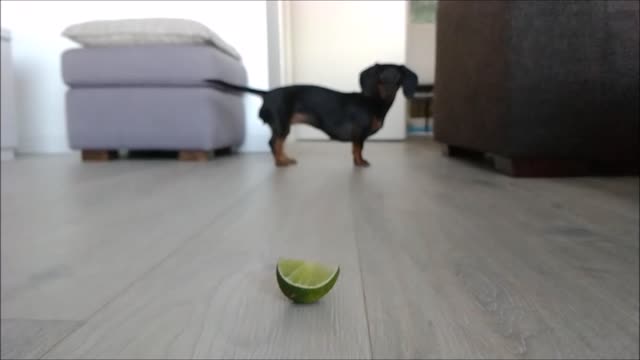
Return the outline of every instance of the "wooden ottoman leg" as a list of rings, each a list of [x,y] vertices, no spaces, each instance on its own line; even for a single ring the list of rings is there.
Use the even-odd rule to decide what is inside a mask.
[[[232,154],[233,152],[233,148],[231,147],[226,147],[224,148],[216,149],[214,152],[214,156],[227,156]]]
[[[184,151],[179,151],[178,158],[181,161],[208,161],[211,157],[211,152],[209,151],[196,151],[182,150]]]
[[[114,150],[82,150],[82,160],[86,162],[93,161],[107,161],[118,158],[118,152]]]

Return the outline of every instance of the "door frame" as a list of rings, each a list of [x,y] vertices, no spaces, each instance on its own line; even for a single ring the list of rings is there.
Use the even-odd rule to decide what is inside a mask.
[[[267,30],[269,65],[269,87],[274,88],[289,85],[293,82],[293,58],[291,7],[291,1],[285,0],[275,0],[273,1],[266,1],[267,11]],[[394,139],[379,139],[371,138],[370,141],[404,141],[407,137],[406,124],[409,112],[409,105],[408,101],[404,111],[404,131],[401,137]],[[408,50],[407,38],[409,27],[409,5],[407,1],[404,1],[405,20],[405,52],[404,57],[406,62]],[[287,141],[293,141],[300,140],[298,133],[299,128],[294,127],[287,138]],[[407,101],[403,96],[398,96],[395,101]],[[325,140],[303,139],[306,141],[325,141]]]
[[[291,22],[291,9],[289,1],[277,0],[273,1],[266,1],[267,11],[267,32],[268,54],[269,82],[269,88],[271,89],[291,84],[293,76],[292,61]],[[296,140],[296,132],[292,130],[290,134],[287,138],[287,142]]]
[[[276,1],[266,1],[267,11],[267,33],[269,65],[269,84],[270,88],[278,87],[290,83],[292,78],[291,57],[291,20],[290,22],[291,13],[289,1],[276,0]]]

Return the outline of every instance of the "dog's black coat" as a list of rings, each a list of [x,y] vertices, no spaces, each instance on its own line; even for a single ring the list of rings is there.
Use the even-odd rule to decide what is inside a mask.
[[[258,115],[272,128],[272,137],[269,143],[275,156],[279,156],[274,148],[276,141],[284,139],[289,134],[291,123],[305,123],[321,130],[334,140],[352,142],[355,148],[361,149],[364,142],[368,137],[376,133],[383,125],[384,119],[394,100],[397,91],[401,85],[406,98],[413,97],[417,84],[417,75],[403,65],[376,64],[361,72],[360,77],[361,93],[344,93],[317,86],[305,85],[295,85],[278,88],[268,91],[262,91],[232,84],[219,80],[206,80],[213,85],[226,90],[248,92],[262,96],[263,104]],[[367,165],[366,160],[362,163],[356,165]]]

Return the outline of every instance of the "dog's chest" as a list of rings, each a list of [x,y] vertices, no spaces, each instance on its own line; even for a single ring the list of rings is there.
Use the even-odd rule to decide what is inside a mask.
[[[354,137],[354,125],[352,122],[346,121],[323,129],[329,136],[332,140],[343,141],[352,141]]]
[[[376,117],[373,117],[369,119],[354,120],[356,119],[344,119],[343,121],[327,124],[320,130],[324,130],[329,135],[332,140],[343,141],[351,141],[365,138],[377,132],[382,126],[382,120]]]

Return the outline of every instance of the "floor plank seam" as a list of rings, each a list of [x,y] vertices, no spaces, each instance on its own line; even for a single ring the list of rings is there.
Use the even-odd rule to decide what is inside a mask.
[[[238,197],[234,202],[224,209],[222,209],[206,224],[202,226],[190,236],[180,243],[171,251],[159,261],[132,281],[120,291],[85,319],[83,325],[78,327],[51,346],[39,359],[43,359],[51,352],[67,339],[81,329],[90,322],[90,320],[124,294],[141,280],[151,273],[163,264],[183,247],[190,242],[196,239],[210,227],[217,222],[220,217],[223,216],[230,211],[240,203],[242,199],[247,197],[258,190],[264,181],[269,177],[269,174],[263,178]]]
[[[359,247],[357,244],[357,237],[356,240],[356,250],[358,255],[357,258],[362,291],[364,309],[367,328],[368,338],[369,342],[370,358],[374,358],[374,354],[373,350],[372,339],[369,317],[368,312],[368,308],[366,296],[366,292],[364,286],[364,280],[362,271],[362,267],[360,259],[360,252]]]
[[[605,235],[600,227],[585,219],[583,215],[578,214],[570,209],[562,208],[564,209],[556,209],[556,211],[563,215],[563,219],[567,220],[570,224],[587,229],[592,232],[601,236]],[[552,201],[547,195],[538,193],[529,189],[525,188],[508,187],[506,191],[512,191],[528,197],[530,201],[536,201],[536,204],[542,207],[551,207]],[[607,236],[620,240],[625,241],[626,237],[615,234],[609,234]],[[639,244],[635,242],[630,245],[632,246]]]
[[[370,325],[366,295],[363,272],[361,258],[361,253],[359,245],[357,229],[354,229],[354,242],[355,244],[357,257],[356,258],[358,265],[362,293],[365,317],[367,327],[368,343],[369,341],[370,358],[374,358],[374,354],[372,342],[372,336],[371,332]],[[353,201],[350,205],[352,216],[355,216],[355,210],[353,206]]]

